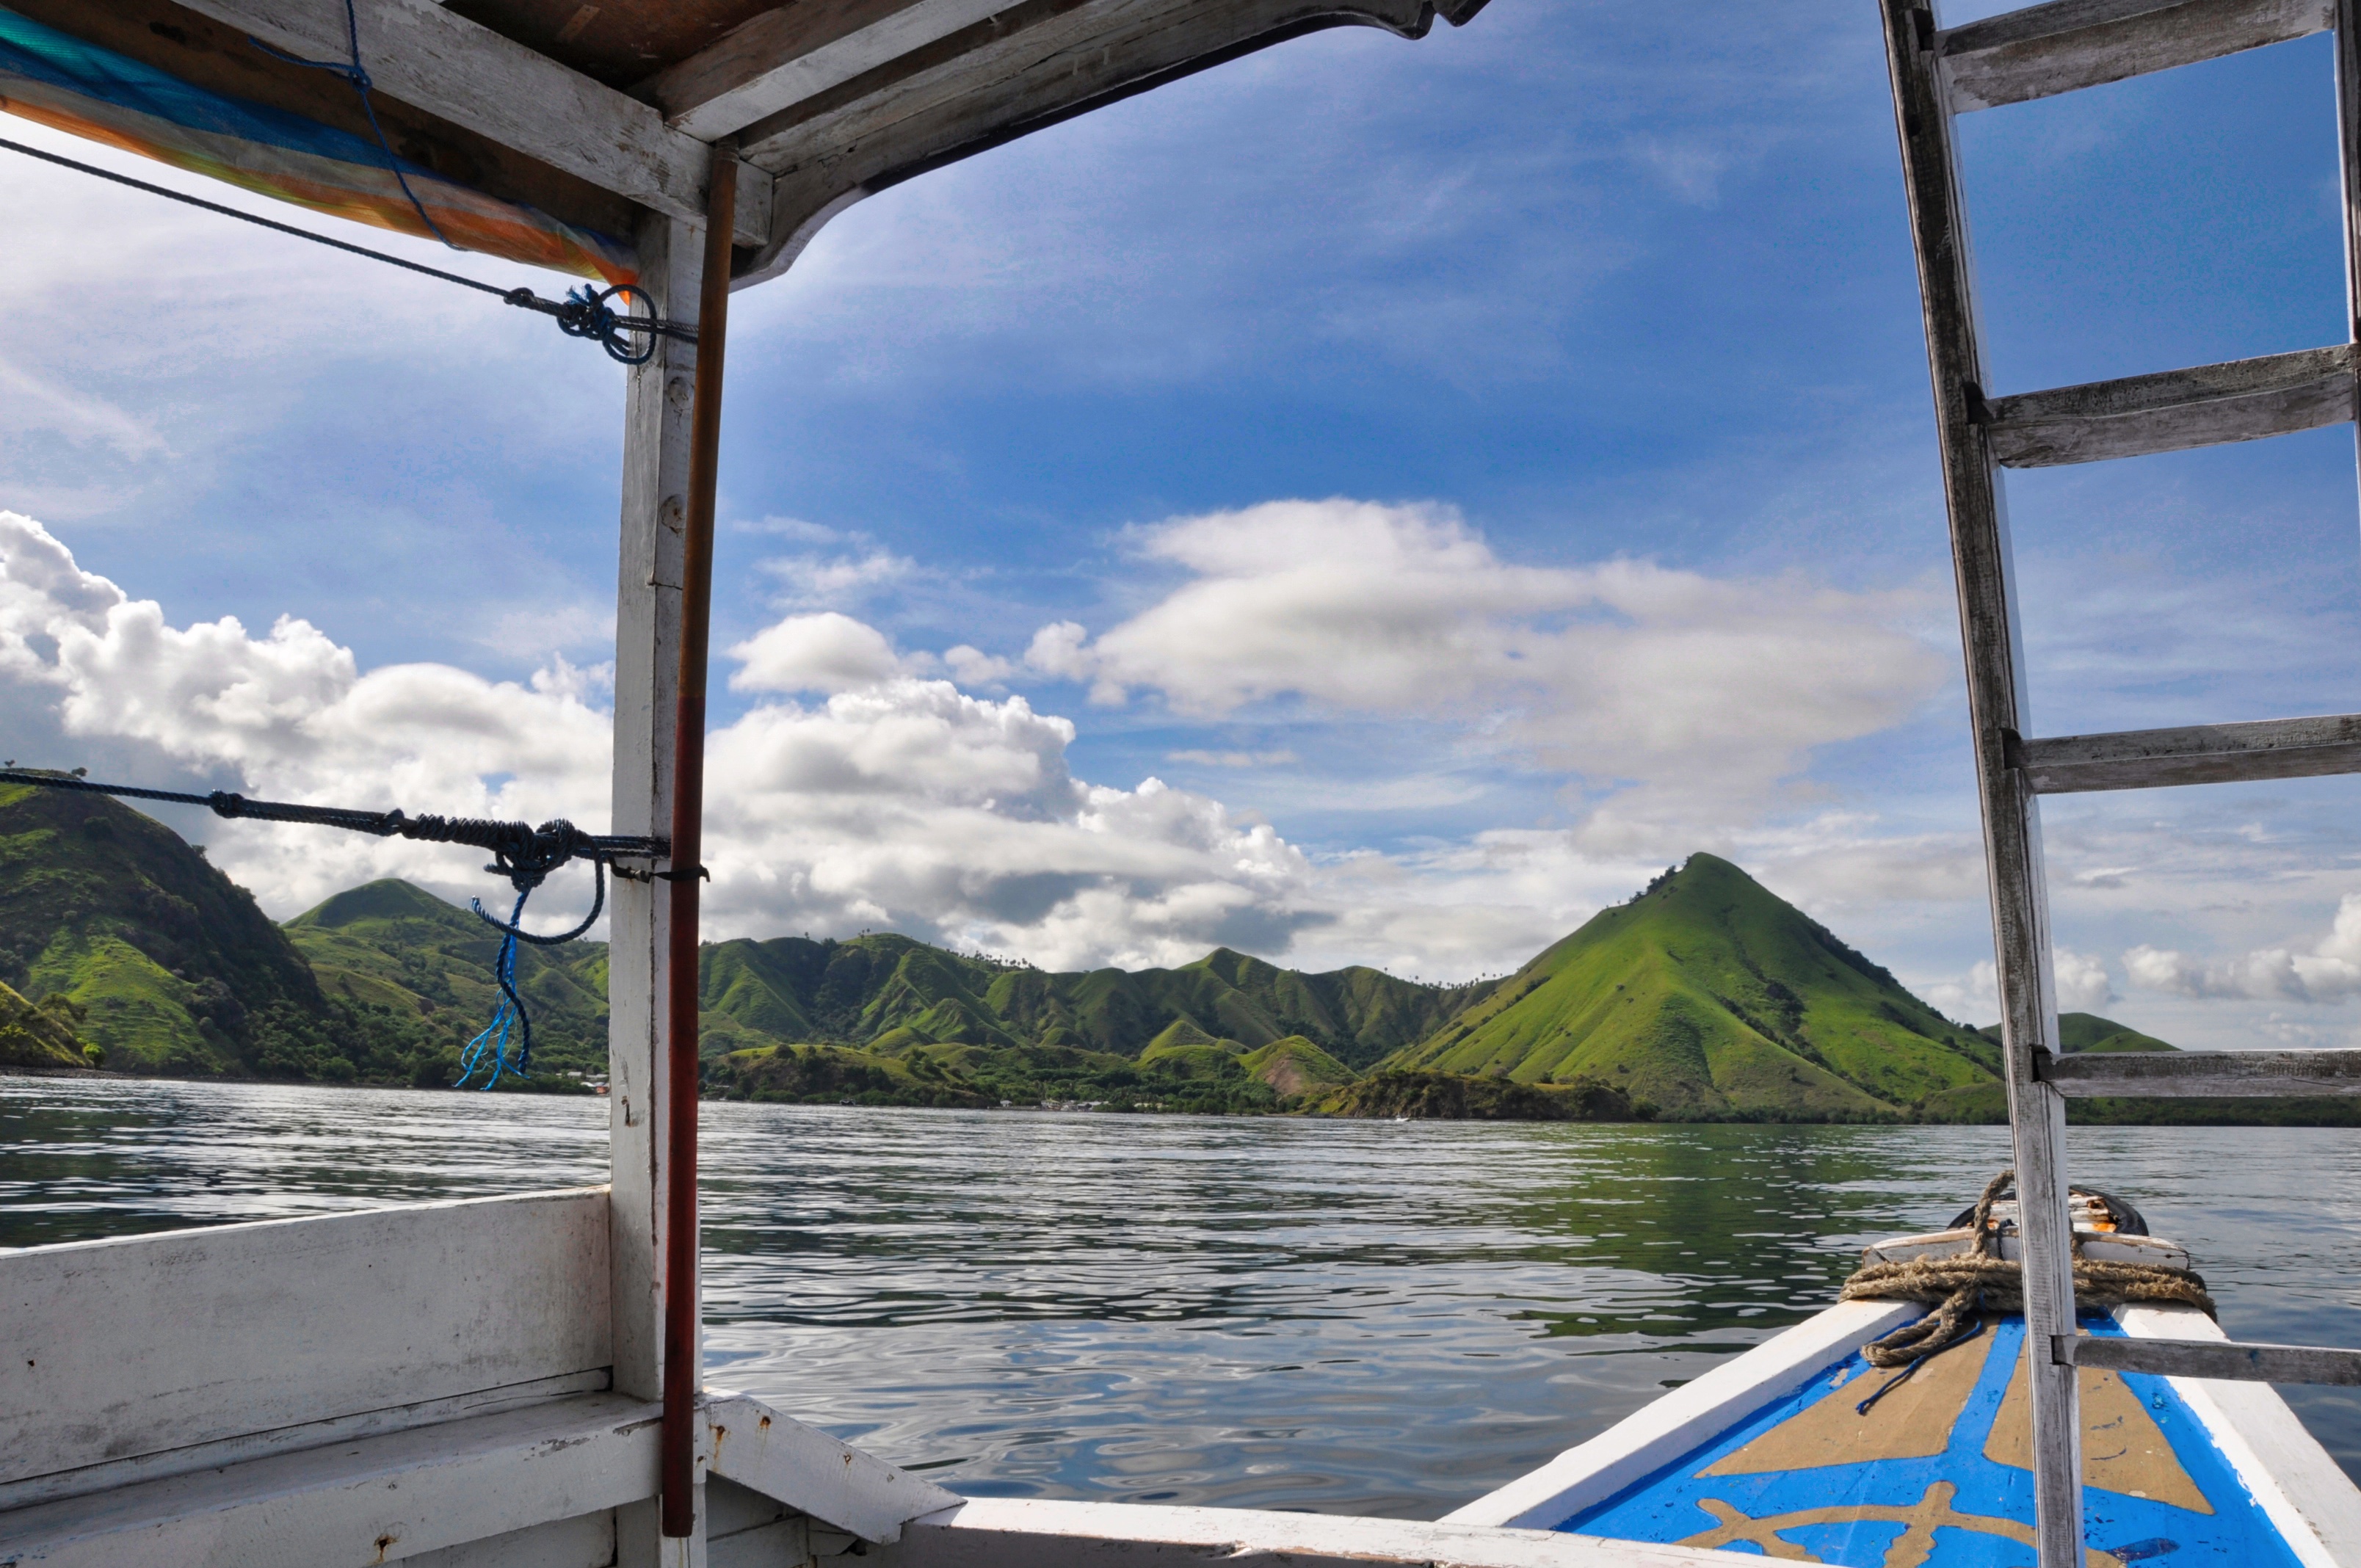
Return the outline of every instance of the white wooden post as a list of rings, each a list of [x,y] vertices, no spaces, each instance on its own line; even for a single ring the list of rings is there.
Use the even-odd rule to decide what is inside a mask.
[[[664,834],[671,821],[682,558],[696,350],[692,345],[660,337],[653,358],[629,373],[622,478],[615,692],[612,832]],[[635,1398],[657,1400],[662,1390],[664,1229],[666,901],[656,883],[618,880],[611,896],[609,979],[614,1387]],[[702,225],[651,214],[638,236],[642,280],[663,315],[686,323],[698,313]],[[703,1563],[703,1533],[665,1544],[659,1536],[656,1505],[651,1500],[618,1510],[619,1568]]]
[[[2054,1355],[2054,1342],[2076,1332],[2064,1154],[2063,1097],[2036,1073],[2058,1040],[2051,948],[2037,796],[2021,762],[2026,698],[2023,657],[2015,621],[2006,503],[1990,439],[1970,248],[1951,128],[1949,96],[1936,49],[1939,20],[1931,5],[1883,0],[1883,11],[1917,260],[1957,583],[2002,1002],[2005,1081],[2013,1135],[2023,1250],[2025,1314],[2030,1373],[2038,1561],[2042,1568],[2081,1568],[2082,1562],[2081,1422],[2075,1369]]]

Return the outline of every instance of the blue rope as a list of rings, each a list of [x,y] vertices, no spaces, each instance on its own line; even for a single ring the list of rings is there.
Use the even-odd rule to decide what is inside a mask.
[[[346,0],[349,62],[312,60],[288,53],[250,36],[249,44],[281,62],[327,71],[343,79],[356,90],[369,124],[398,184],[430,231],[449,249],[460,249],[442,231],[410,186],[400,162],[374,112],[371,78],[363,65],[357,38],[357,24],[355,0]]]
[[[452,1087],[466,1087],[479,1067],[489,1066],[489,1075],[480,1089],[487,1092],[495,1087],[503,1073],[527,1080],[532,1043],[532,1024],[515,985],[518,926],[532,887],[522,888],[508,924],[500,926],[476,903],[476,913],[506,931],[493,970],[503,996],[487,1027],[469,1042],[462,1060],[462,1072]],[[515,1062],[509,1059],[508,1047],[513,1027],[521,1041]]]

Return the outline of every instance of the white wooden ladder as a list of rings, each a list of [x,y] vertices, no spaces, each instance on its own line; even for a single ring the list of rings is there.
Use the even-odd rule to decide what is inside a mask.
[[[2361,0],[2061,0],[1945,29],[1929,4],[1881,0],[1920,281],[1960,601],[2004,1015],[2004,1069],[2022,1214],[2027,1342],[2031,1345],[2036,1490],[2041,1568],[2081,1568],[2083,1560],[2077,1364],[2167,1376],[2361,1384],[2361,1351],[2128,1339],[2076,1340],[2064,1152],[2065,1097],[2361,1094],[2361,1050],[2060,1056],[2038,811],[2041,795],[2361,772],[2361,714],[2043,739],[2025,736],[2026,691],[2001,471],[2168,452],[2312,429],[2356,419],[2361,329],[2343,345],[2008,397],[1988,395],[1952,126],[1955,115],[2048,96],[2333,29],[2345,191],[2349,317],[2361,328]]]

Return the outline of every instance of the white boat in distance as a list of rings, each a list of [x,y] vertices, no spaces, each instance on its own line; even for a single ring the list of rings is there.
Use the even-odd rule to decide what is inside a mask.
[[[1859,1568],[1994,1568],[2034,1561],[2035,1493],[2025,1318],[1993,1311],[1939,1352],[1894,1370],[1872,1365],[1862,1347],[1926,1314],[1916,1301],[1847,1299],[1707,1373],[1542,1467],[1447,1516],[1448,1522],[1529,1529]],[[2165,1376],[2081,1365],[2083,1524],[2088,1568],[2132,1563],[2318,1568],[2361,1563],[2361,1492],[2268,1383]],[[2078,1257],[2186,1273],[2192,1260],[2173,1242],[2149,1236],[2130,1205],[2076,1193],[2073,1208]],[[2080,1332],[2090,1338],[2224,1343],[2224,1333],[2198,1306],[2130,1304],[2081,1314]],[[1974,1246],[1971,1224],[1891,1239],[1865,1249],[1863,1266],[1961,1256]],[[1994,1205],[2000,1259],[2018,1261],[2013,1203]]]

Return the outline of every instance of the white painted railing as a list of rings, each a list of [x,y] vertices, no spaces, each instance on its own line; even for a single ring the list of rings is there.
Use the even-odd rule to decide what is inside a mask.
[[[216,1227],[0,1253],[0,1507],[171,1472],[166,1454],[208,1464],[603,1387],[611,1357],[607,1189],[595,1188]]]

